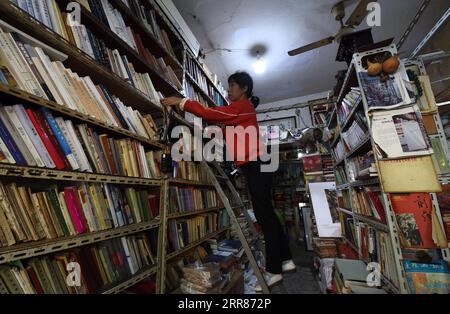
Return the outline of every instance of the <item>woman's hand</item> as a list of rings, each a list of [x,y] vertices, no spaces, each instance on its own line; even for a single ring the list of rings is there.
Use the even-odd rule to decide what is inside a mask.
[[[183,99],[178,97],[168,97],[161,100],[161,103],[166,106],[179,106],[180,104]]]

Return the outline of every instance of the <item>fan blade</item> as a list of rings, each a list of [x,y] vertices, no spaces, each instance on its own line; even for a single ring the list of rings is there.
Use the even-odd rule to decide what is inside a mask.
[[[356,26],[360,25],[363,20],[368,13],[367,9],[367,5],[372,2],[376,2],[376,0],[360,0],[359,4],[357,6],[349,18],[346,23],[346,25],[351,26]]]
[[[288,52],[289,56],[293,56],[321,47],[332,43],[335,37],[332,36],[321,40],[307,45]]]

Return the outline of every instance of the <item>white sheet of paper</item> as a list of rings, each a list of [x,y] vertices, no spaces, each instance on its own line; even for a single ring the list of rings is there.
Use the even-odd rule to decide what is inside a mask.
[[[310,183],[309,186],[311,198],[313,206],[314,213],[319,235],[319,237],[341,237],[341,228],[340,223],[333,223],[326,195],[325,190],[333,190],[337,188],[335,182],[320,182],[318,183]]]

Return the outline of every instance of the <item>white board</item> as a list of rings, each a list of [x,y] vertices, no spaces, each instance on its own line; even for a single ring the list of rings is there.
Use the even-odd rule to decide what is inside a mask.
[[[335,182],[322,182],[318,183],[310,183],[309,186],[310,192],[314,213],[319,235],[319,237],[341,237],[341,228],[340,223],[335,223],[333,222],[331,214],[326,195],[325,190],[335,190],[336,188]]]

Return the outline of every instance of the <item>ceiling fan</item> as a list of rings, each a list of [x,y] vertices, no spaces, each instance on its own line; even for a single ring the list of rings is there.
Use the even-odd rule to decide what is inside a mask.
[[[376,0],[360,0],[357,6],[345,24],[343,22],[345,15],[345,8],[344,1],[339,2],[333,6],[331,12],[336,20],[340,22],[341,26],[339,30],[335,36],[332,36],[307,45],[293,50],[287,53],[291,56],[295,56],[302,53],[319,48],[326,45],[330,44],[334,41],[340,43],[342,37],[355,31],[356,27],[361,24],[368,12],[367,9],[367,5],[371,2],[376,2]]]

